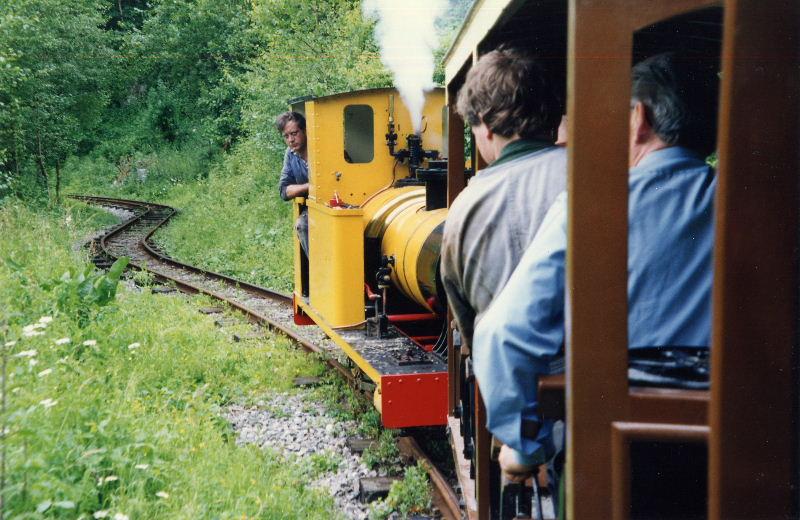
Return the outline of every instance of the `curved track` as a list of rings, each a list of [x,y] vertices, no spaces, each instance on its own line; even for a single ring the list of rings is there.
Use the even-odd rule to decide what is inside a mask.
[[[151,272],[159,281],[171,283],[184,292],[206,294],[239,310],[251,320],[286,336],[307,351],[322,354],[323,359],[355,386],[359,386],[360,380],[348,367],[333,357],[339,350],[317,326],[298,326],[294,324],[292,298],[285,294],[176,261],[163,252],[151,240],[152,235],[177,212],[174,208],[154,203],[96,196],[72,195],[71,198],[116,211],[123,210],[129,216],[120,224],[102,233],[90,242],[94,262],[101,267],[108,267],[118,258],[124,256],[130,258],[129,268]],[[458,518],[462,516],[455,492],[412,438],[405,438],[400,447],[412,458],[420,460],[430,475],[439,508],[447,518]]]
[[[290,338],[309,352],[322,353],[332,348],[323,332],[316,327],[297,327],[293,321],[292,298],[285,294],[176,261],[165,254],[151,240],[152,235],[177,212],[174,208],[153,203],[103,197],[77,195],[72,198],[95,205],[112,209],[121,209],[134,213],[132,217],[106,232],[94,240],[95,263],[104,266],[122,256],[130,257],[130,268],[149,271],[161,281],[172,283],[185,292],[206,294],[216,299],[223,301],[247,315],[250,319]],[[353,377],[351,371],[335,359],[329,359],[328,363],[349,379]]]

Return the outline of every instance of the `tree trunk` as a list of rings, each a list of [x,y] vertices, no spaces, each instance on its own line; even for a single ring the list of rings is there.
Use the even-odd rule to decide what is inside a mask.
[[[37,130],[37,146],[38,144],[37,162],[39,167],[39,171],[49,197],[49,190],[50,192],[48,174],[45,166],[44,159],[44,153],[43,155],[41,136]]]
[[[19,154],[20,143],[19,132],[18,121],[15,117],[14,122],[14,146],[15,164],[16,178],[19,179],[20,177],[20,152]]]
[[[56,202],[60,202],[60,188],[61,178],[60,161],[57,160],[55,169],[56,173],[56,177],[55,192]]]

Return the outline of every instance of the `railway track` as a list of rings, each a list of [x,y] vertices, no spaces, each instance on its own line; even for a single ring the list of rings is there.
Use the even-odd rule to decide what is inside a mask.
[[[106,269],[118,258],[124,256],[130,259],[129,268],[148,272],[161,282],[173,284],[182,291],[192,294],[204,294],[227,304],[241,312],[250,320],[289,338],[307,352],[320,354],[327,364],[343,376],[354,388],[361,388],[361,379],[355,372],[335,357],[339,350],[320,328],[313,326],[297,326],[293,319],[293,305],[291,296],[184,263],[171,258],[152,241],[152,235],[177,212],[173,207],[147,202],[95,196],[71,195],[73,199],[111,210],[122,211],[128,216],[118,225],[93,238],[89,243],[95,264]],[[434,502],[446,518],[461,518],[462,514],[457,495],[446,479],[412,437],[404,437],[399,444],[402,452],[421,463],[428,473],[434,490]]]

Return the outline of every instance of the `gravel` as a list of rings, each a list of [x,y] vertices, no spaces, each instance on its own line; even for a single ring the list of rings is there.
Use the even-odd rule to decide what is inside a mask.
[[[333,418],[321,403],[315,401],[308,389],[276,395],[268,401],[259,402],[256,407],[229,406],[223,414],[237,432],[237,444],[254,444],[298,459],[300,466],[311,466],[313,454],[327,455],[340,461],[338,470],[320,473],[309,485],[331,493],[339,510],[347,517],[360,520],[368,518],[369,506],[359,502],[359,480],[364,477],[384,476],[362,464],[359,457],[351,452],[346,443],[346,433],[356,431],[356,423]],[[197,287],[214,292],[242,304],[326,350],[341,353],[318,326],[297,327],[293,322],[291,304],[264,298],[257,298],[243,289],[171,265],[151,256],[141,244],[141,240],[163,217],[164,208],[151,209],[140,221],[105,241],[114,256],[126,255],[152,272],[191,283]],[[126,222],[135,214],[114,207],[112,212]]]
[[[301,466],[311,464],[311,456],[315,454],[331,455],[342,460],[337,471],[324,473],[312,482],[310,486],[328,491],[333,497],[336,505],[346,517],[360,520],[368,518],[368,506],[359,502],[359,478],[379,476],[377,471],[371,470],[361,463],[359,457],[351,452],[346,443],[346,432],[355,431],[356,425],[354,421],[344,421],[331,417],[323,405],[313,400],[310,391],[302,390],[297,393],[282,393],[265,402],[259,402],[257,407],[229,406],[224,415],[237,433],[237,444],[253,444],[282,453],[298,457]]]

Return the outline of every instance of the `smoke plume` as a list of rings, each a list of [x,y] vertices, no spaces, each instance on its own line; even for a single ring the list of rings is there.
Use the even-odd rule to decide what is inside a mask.
[[[393,73],[395,85],[410,112],[414,132],[418,132],[421,121],[425,92],[433,89],[434,52],[438,44],[438,36],[435,26],[435,20],[444,12],[448,0],[363,0],[362,6],[365,16],[377,19],[375,35],[380,46],[382,63]]]

